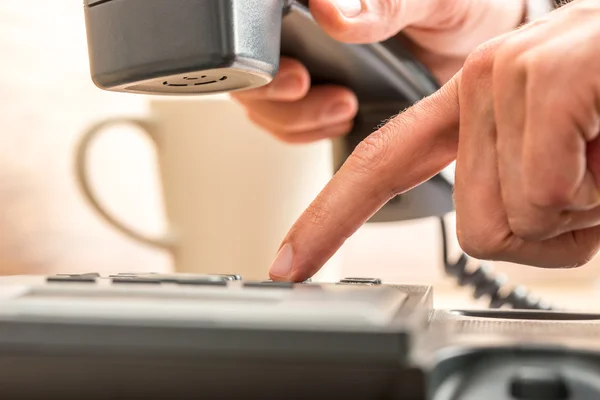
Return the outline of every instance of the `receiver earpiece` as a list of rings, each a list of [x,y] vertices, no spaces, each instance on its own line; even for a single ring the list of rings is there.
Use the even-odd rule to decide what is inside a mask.
[[[225,93],[257,87],[270,83],[279,67],[281,27],[285,0],[208,1],[190,0],[85,0],[85,18],[92,80],[102,90],[158,95],[192,95]]]

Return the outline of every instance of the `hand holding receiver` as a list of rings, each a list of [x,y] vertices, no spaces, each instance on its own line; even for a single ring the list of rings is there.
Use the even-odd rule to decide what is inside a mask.
[[[419,61],[431,71],[436,82],[445,83],[460,69],[466,57],[478,44],[515,28],[525,19],[525,0],[502,2],[491,0],[474,2],[469,0],[448,1],[444,0],[429,1],[413,0],[310,0],[308,4],[310,12],[323,32],[341,43],[356,44],[395,43],[395,48],[404,47]],[[353,127],[353,121],[359,111],[356,89],[360,89],[359,82],[348,85],[332,84],[330,80],[321,85],[315,78],[315,68],[307,68],[303,61],[310,62],[313,57],[298,53],[297,46],[289,48],[296,51],[282,57],[278,73],[270,84],[259,88],[232,93],[232,97],[245,107],[251,120],[282,141],[293,143],[302,143],[328,138],[335,138],[350,133]],[[353,64],[356,60],[331,54],[332,61],[341,64],[336,67],[343,72],[343,64]],[[323,46],[322,39],[306,43],[306,48]],[[385,119],[399,113],[405,107],[397,106]],[[415,101],[431,93],[428,88]],[[286,36],[286,22],[284,18],[284,41]],[[371,74],[379,73],[374,69]]]

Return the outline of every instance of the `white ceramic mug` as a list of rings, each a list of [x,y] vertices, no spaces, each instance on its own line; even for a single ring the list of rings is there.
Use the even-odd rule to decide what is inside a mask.
[[[76,163],[77,179],[85,197],[102,217],[121,232],[142,243],[167,250],[171,253],[175,271],[185,273],[236,273],[250,279],[263,279],[268,276],[268,269],[285,234],[295,220],[332,176],[331,143],[322,142],[304,146],[282,144],[249,122],[241,107],[227,98],[179,99],[151,98],[148,118],[118,117],[96,123],[86,131],[77,150]],[[91,185],[87,167],[92,141],[112,126],[124,124],[135,126],[145,132],[155,145],[168,229],[163,235],[153,236],[143,233],[119,220],[100,202]],[[334,280],[339,278],[339,264],[337,255],[315,279]]]

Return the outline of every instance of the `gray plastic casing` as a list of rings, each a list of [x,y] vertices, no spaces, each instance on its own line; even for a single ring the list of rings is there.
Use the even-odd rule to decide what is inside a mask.
[[[345,398],[369,398],[376,392],[390,399],[421,400],[425,385],[423,373],[407,364],[415,333],[426,328],[432,308],[432,292],[430,287],[376,285],[296,284],[289,288],[267,287],[245,287],[246,281],[232,281],[223,286],[165,283],[160,285],[113,283],[109,277],[98,278],[95,283],[64,282],[47,283],[44,276],[0,277],[0,372],[0,399],[58,398],[63,399],[195,399],[199,397],[211,399],[281,399],[325,398],[334,393]],[[324,320],[311,311],[316,307],[339,318]],[[377,314],[390,316],[386,321],[369,318]],[[287,318],[276,314],[289,309]]]
[[[56,282],[41,276],[0,277],[0,398],[13,400],[38,398],[85,399],[177,398],[280,399],[334,398],[408,400],[528,400],[542,398],[549,400],[583,400],[600,398],[600,314],[519,310],[434,310],[431,287],[367,283],[373,279],[349,278],[336,283],[313,283],[272,286],[274,282],[223,281],[224,285],[207,285],[207,280],[218,276],[179,274],[151,274],[160,284],[146,283],[151,275],[142,275],[140,283],[132,274],[93,278],[75,282],[69,274]],[[114,282],[129,275],[127,282]]]
[[[269,82],[278,70],[283,0],[206,1],[192,0],[114,0],[108,1],[86,0],[85,12],[91,75],[95,84],[101,89],[147,94],[191,94],[228,92],[260,86]],[[183,81],[185,74],[200,72],[206,75],[216,74],[217,84],[204,84],[210,80],[190,82]],[[232,75],[226,81],[217,81],[222,75]],[[191,84],[186,86],[168,86],[187,83]]]

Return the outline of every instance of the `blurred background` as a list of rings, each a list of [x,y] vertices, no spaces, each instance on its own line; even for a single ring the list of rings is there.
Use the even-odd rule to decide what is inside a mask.
[[[143,245],[123,235],[99,217],[83,198],[75,182],[73,163],[75,147],[84,130],[95,121],[112,116],[146,116],[149,105],[148,97],[102,92],[93,85],[89,74],[82,0],[53,0],[36,2],[0,1],[0,180],[0,274],[45,274],[59,272],[92,272],[167,271],[173,268],[171,258],[164,251]],[[328,267],[324,279],[337,279],[343,276],[362,276],[379,277],[392,282],[434,284],[438,288],[437,301],[440,305],[479,306],[483,304],[470,301],[469,292],[456,287],[442,272],[440,239],[436,220],[424,220],[407,223],[366,226],[350,239]],[[89,164],[94,183],[106,205],[128,224],[149,232],[160,232],[166,227],[155,150],[145,137],[126,127],[120,127],[104,135],[94,148]],[[207,107],[198,106],[198,134],[219,138],[245,134],[265,156],[293,161],[286,174],[270,181],[273,187],[239,194],[239,201],[261,198],[272,192],[293,197],[275,233],[281,237],[269,243],[273,256],[287,228],[330,178],[330,147],[326,142],[303,146],[282,145],[250,124],[240,110],[225,96],[202,97]],[[600,267],[600,257],[578,270],[548,271],[507,264],[494,264],[498,271],[509,275],[511,283],[522,283],[552,302],[565,307],[586,308],[594,306]],[[266,277],[270,259],[253,258],[253,268],[263,268]],[[222,235],[239,230],[239,225],[214,226]],[[245,180],[248,168],[239,161],[239,181]],[[239,182],[224,182],[234,188]],[[260,227],[255,229],[260,238]]]

